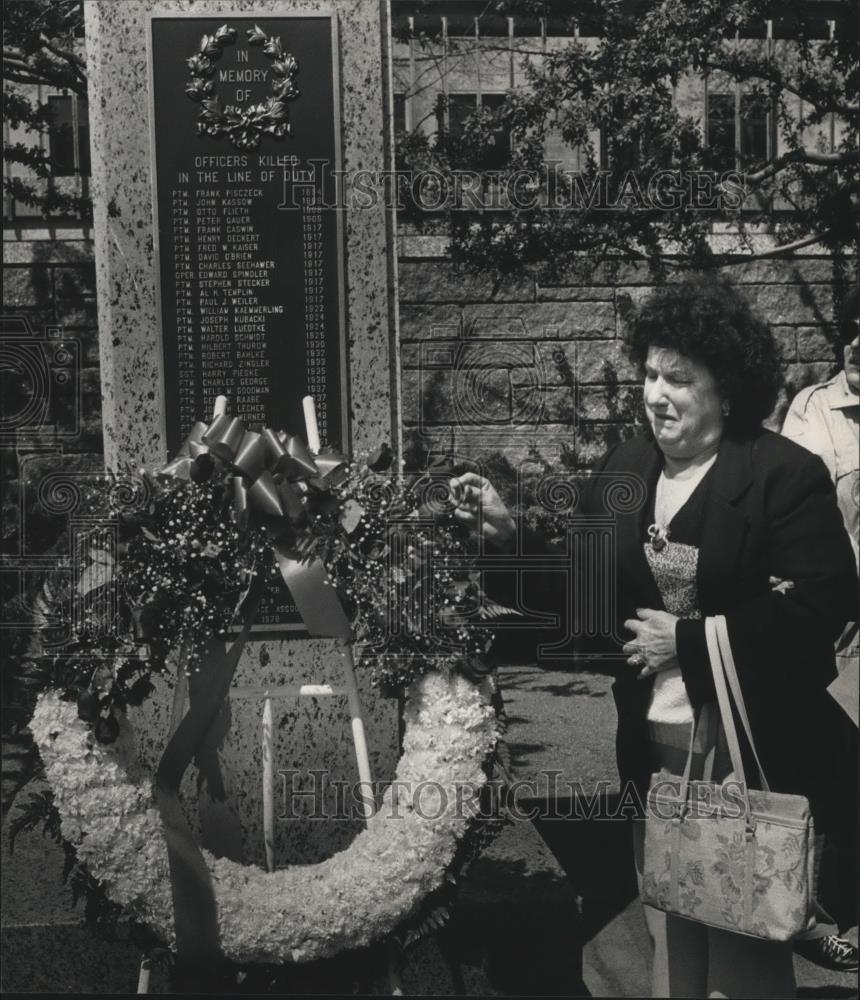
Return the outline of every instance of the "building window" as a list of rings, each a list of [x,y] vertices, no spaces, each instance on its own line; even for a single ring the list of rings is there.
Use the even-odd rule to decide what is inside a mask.
[[[393,126],[395,135],[407,131],[406,112],[406,96],[402,93],[395,93],[393,96]]]
[[[72,95],[48,97],[48,101],[53,117],[53,124],[50,135],[50,160],[53,177],[89,176],[91,172],[90,161],[89,126],[87,101]]]
[[[495,111],[504,105],[506,98],[505,93],[472,93],[453,93],[448,95],[447,99],[441,98],[437,107],[437,126],[439,135],[445,137],[449,143],[462,135],[466,119],[480,108]],[[489,145],[483,149],[478,166],[481,169],[501,169],[509,162],[511,150],[511,132],[509,127],[503,125],[491,131]]]
[[[600,130],[600,165],[602,170],[610,170],[619,175],[639,171],[649,161],[654,161],[658,168],[667,169],[671,167],[671,160],[667,151],[659,146],[648,133],[641,128],[634,130],[629,128],[631,120],[622,99],[614,99],[611,116]]]
[[[741,97],[740,121],[740,149],[741,165],[745,167],[759,165],[770,160],[772,156],[770,136],[770,111],[768,99],[763,95],[752,95],[748,94]]]
[[[736,148],[735,99],[734,95],[724,94],[708,94],[707,117],[707,126],[708,132],[707,141],[710,152],[710,164],[717,172],[727,172],[735,169]]]
[[[462,133],[465,122],[469,115],[475,112],[479,106],[477,93],[457,93],[448,95],[447,102],[443,96],[437,107],[437,126],[440,135],[446,135],[452,138],[457,138]]]
[[[742,94],[739,100],[735,94],[709,93],[707,101],[707,142],[710,152],[713,169],[721,171],[754,167],[772,159],[773,149],[771,114],[768,99],[764,95]]]

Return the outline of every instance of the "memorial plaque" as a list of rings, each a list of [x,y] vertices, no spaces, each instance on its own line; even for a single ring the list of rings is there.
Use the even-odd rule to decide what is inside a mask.
[[[333,13],[316,16],[150,16],[149,45],[154,204],[164,368],[165,430],[169,454],[173,455],[196,420],[211,418],[216,395],[228,396],[231,414],[242,417],[251,428],[266,425],[304,435],[302,397],[314,396],[322,442],[348,450],[342,213],[337,196],[341,176],[337,21]],[[295,607],[286,589],[260,612],[258,627],[277,631],[302,627]]]

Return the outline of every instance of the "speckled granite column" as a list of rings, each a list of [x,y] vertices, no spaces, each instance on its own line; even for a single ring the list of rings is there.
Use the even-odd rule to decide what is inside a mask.
[[[343,0],[332,6],[304,0],[203,0],[86,0],[86,20],[102,376],[105,457],[108,468],[165,461],[166,452],[153,230],[146,26],[146,13],[191,13],[201,16],[272,16],[337,9],[341,43],[343,168],[385,169],[383,132],[384,82],[380,3],[375,0]],[[384,208],[347,212],[346,229],[347,318],[351,393],[351,435],[354,454],[366,453],[382,439],[396,440],[391,401],[389,253],[393,253]],[[276,704],[277,768],[302,772],[294,783],[305,792],[310,770],[330,771],[332,779],[354,780],[356,772],[345,699],[288,701]],[[237,684],[325,682],[339,683],[340,660],[330,641],[251,641],[237,673]],[[232,739],[227,751],[246,834],[247,859],[262,860],[258,703],[234,698]],[[348,823],[283,818],[277,823],[279,863],[317,860],[347,845],[356,827]],[[374,777],[391,778],[396,761],[397,718],[394,703],[380,699],[361,675]],[[164,741],[171,692],[163,689],[138,716],[146,756],[154,756]],[[307,814],[313,805],[312,795],[298,796],[293,812]],[[284,779],[277,811],[284,805]]]

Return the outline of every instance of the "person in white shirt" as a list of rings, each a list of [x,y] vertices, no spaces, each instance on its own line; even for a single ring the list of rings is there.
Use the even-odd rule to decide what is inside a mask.
[[[855,287],[844,299],[840,329],[842,369],[828,381],[806,387],[792,400],[781,433],[822,458],[835,484],[840,511],[859,567],[860,531],[860,363],[860,293]],[[857,900],[854,891],[857,878],[856,781],[852,803],[847,803],[841,835],[825,838],[819,883],[819,895],[822,903],[842,927],[857,925]],[[836,644],[836,664],[840,674],[829,689],[853,722],[853,726],[847,723],[842,754],[843,762],[857,759],[858,675],[860,668],[860,629],[856,620],[848,624]],[[840,935],[829,935],[797,946],[805,957],[824,966],[842,971],[856,971],[858,964],[857,947]]]

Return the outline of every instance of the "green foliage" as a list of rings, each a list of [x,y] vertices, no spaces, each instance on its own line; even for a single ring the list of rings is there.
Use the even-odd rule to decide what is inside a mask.
[[[445,221],[455,258],[471,268],[503,275],[534,269],[551,280],[573,270],[588,272],[601,261],[622,258],[646,259],[659,278],[667,252],[697,267],[728,262],[713,251],[709,240],[714,220],[734,222],[752,257],[748,235],[754,224],[765,223],[787,253],[796,242],[819,242],[838,255],[857,241],[860,195],[856,105],[848,98],[859,91],[857,5],[849,0],[839,5],[834,38],[823,38],[821,14],[815,22],[813,4],[792,0],[777,5],[766,0],[706,0],[696,3],[654,0],[634,4],[603,0],[567,4],[521,1],[492,4],[496,13],[552,17],[582,31],[526,63],[526,85],[509,92],[503,107],[471,115],[454,145],[443,136],[420,143],[410,136],[400,139],[398,168],[405,171],[435,170],[452,195],[444,210],[428,213]],[[707,144],[703,122],[676,104],[674,90],[689,77],[717,74],[767,109],[785,152],[769,162],[742,162],[740,176],[720,165],[720,149]],[[520,200],[507,211],[474,210],[458,188],[457,169],[482,172],[486,151],[503,126],[514,138],[511,159],[499,172],[497,186],[506,191],[515,175],[532,179],[520,185]],[[579,156],[580,175],[543,166],[547,140],[554,135]],[[847,124],[833,151],[814,146],[808,129],[829,123],[832,115]],[[681,199],[654,198],[654,178],[667,169],[680,178]],[[709,173],[713,204],[691,197],[684,179]],[[749,37],[770,18],[778,18],[779,42]],[[439,45],[439,38],[419,37],[418,45]],[[602,153],[595,139],[604,136]]]
[[[41,85],[55,92],[73,93],[83,100],[87,99],[87,79],[85,62],[76,50],[83,32],[83,5],[81,0],[5,0],[3,14],[3,117],[12,129],[22,128],[34,138],[28,143],[3,141],[3,156],[5,163],[26,166],[28,173],[25,177],[3,177],[4,190],[17,201],[37,209],[46,218],[71,215],[86,219],[92,218],[92,207],[89,197],[59,190],[51,183],[40,183],[51,179],[50,159],[42,146],[61,130],[47,103],[39,100],[35,87]]]
[[[57,844],[64,851],[63,880],[71,889],[73,906],[83,901],[85,921],[106,940],[131,940],[152,960],[165,963],[169,960],[169,953],[150,930],[126,914],[121,906],[109,899],[105,890],[79,862],[74,848],[62,835],[60,815],[55,805],[53,793],[49,790],[31,793],[26,801],[17,804],[15,814],[10,819],[8,828],[10,853],[14,852],[15,842],[22,833],[41,829],[41,834]]]

